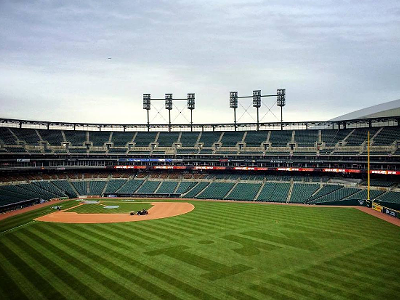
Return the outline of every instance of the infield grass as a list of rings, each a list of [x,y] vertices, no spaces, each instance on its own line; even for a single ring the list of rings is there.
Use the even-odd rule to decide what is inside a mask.
[[[302,207],[293,206],[192,201],[195,208],[192,212],[171,218],[128,223],[102,224],[62,224],[31,221],[36,215],[32,212],[0,222],[0,261],[0,294],[2,299],[208,299],[400,299],[400,228],[352,208]],[[13,230],[9,230],[12,224],[21,226]]]

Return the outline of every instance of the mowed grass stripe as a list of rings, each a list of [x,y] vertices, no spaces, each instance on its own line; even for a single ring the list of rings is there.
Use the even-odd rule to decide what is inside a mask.
[[[133,272],[134,269],[127,266],[127,261],[119,260],[118,257],[109,255],[104,255],[104,252],[97,250],[97,247],[88,247],[74,239],[70,238],[70,235],[61,235],[58,231],[49,229],[45,233],[52,238],[63,243],[71,251],[81,253],[85,260],[93,260],[93,263],[101,264],[103,269],[108,269],[119,276],[118,281],[122,283],[125,281],[126,284],[135,285],[134,290],[140,292],[141,297],[144,289],[151,294],[159,297],[162,299],[185,299],[175,295],[171,294],[168,290],[164,289],[153,283],[145,279],[144,276],[149,276],[146,274],[141,274],[141,276]],[[140,299],[137,292],[128,296],[136,299]]]
[[[192,234],[189,234],[185,233],[181,230],[177,230],[168,226],[167,227],[165,223],[159,225],[155,223],[152,221],[148,221],[144,222],[140,222],[133,225],[135,228],[140,230],[144,228],[151,230],[155,232],[162,232],[168,235],[169,238],[173,237],[182,238],[188,238],[192,236]]]
[[[293,281],[291,282],[287,280],[282,280],[271,278],[262,284],[264,285],[268,285],[272,287],[276,291],[281,289],[282,293],[306,299],[318,299],[322,300],[327,299],[337,299],[336,295],[331,293],[327,293],[320,289],[316,289],[309,285],[302,285],[297,282]]]
[[[17,254],[23,257],[30,258],[27,260],[38,273],[42,274],[46,281],[50,284],[66,298],[69,296],[73,296],[74,299],[86,299],[85,297],[75,292],[75,290],[70,287],[75,286],[72,279],[77,279],[71,276],[62,276],[67,273],[61,268],[56,265],[54,261],[45,256],[34,247],[33,247],[25,241],[29,241],[33,242],[30,237],[23,233],[24,232],[19,232],[18,235],[9,236],[9,240],[14,244],[13,251]],[[76,280],[75,284],[78,283],[78,286],[83,287],[83,284],[78,280]]]
[[[189,284],[165,273],[160,270],[140,262],[132,255],[127,255],[124,251],[117,247],[113,247],[113,245],[107,242],[106,239],[102,239],[94,241],[91,239],[91,235],[83,231],[79,231],[69,226],[65,226],[57,229],[61,232],[63,232],[67,235],[72,235],[74,239],[78,240],[83,244],[87,244],[90,249],[96,248],[104,254],[117,255],[119,259],[122,259],[129,262],[130,266],[150,275],[174,287],[179,289],[188,294],[196,298],[203,299],[217,300],[218,298],[215,297],[201,289],[196,288]]]
[[[22,300],[29,299],[29,297],[20,289],[21,282],[17,282],[12,278],[10,276],[10,272],[3,267],[6,263],[3,259],[0,252],[0,291],[1,291],[0,295],[2,295],[3,299],[16,300]],[[9,291],[13,291],[10,294]],[[14,275],[16,275],[15,272]]]
[[[38,227],[31,229],[29,234],[34,235],[35,239],[46,245],[46,249],[51,253],[56,256],[62,257],[65,262],[83,271],[82,277],[89,277],[90,279],[86,281],[92,281],[96,286],[97,292],[102,294],[102,298],[109,299],[125,299],[129,296],[136,299],[145,299],[128,289],[118,281],[114,280],[114,278],[106,275],[112,275],[104,269],[104,266],[99,262],[93,263],[93,261],[87,260],[82,260],[82,255],[76,252],[73,248],[69,248],[64,245],[62,239],[57,239],[53,237],[49,237],[46,233],[43,227]],[[75,252],[75,255],[70,254]]]
[[[129,229],[129,227],[120,223],[113,224],[98,224],[82,225],[85,230],[90,230],[96,233],[100,233],[103,232],[108,235],[112,236],[119,241],[123,241],[125,243],[128,241],[134,245],[143,246],[147,245],[151,241],[153,240],[157,242],[161,240],[157,240],[149,236],[143,236],[139,234],[136,234]],[[129,247],[132,248],[132,246]]]
[[[360,294],[349,290],[350,289],[340,286],[338,286],[331,282],[326,282],[322,281],[320,277],[317,278],[298,273],[295,274],[291,273],[289,274],[285,274],[281,276],[281,279],[290,282],[294,284],[300,284],[303,286],[311,286],[320,290],[322,290],[332,295],[336,295],[337,298],[348,299],[355,299],[359,298]]]
[[[30,283],[31,286],[34,287],[33,292],[37,294],[39,298],[52,299],[65,299],[64,295],[63,295],[57,290],[52,287],[42,275],[41,273],[37,272],[37,270],[31,266],[31,261],[26,256],[21,257],[13,251],[12,246],[8,244],[6,238],[2,245],[2,253],[8,260],[12,262],[15,268],[19,270]],[[38,288],[46,290],[46,296],[39,292]]]
[[[385,294],[387,291],[384,285],[380,285],[385,282],[380,282],[379,278],[377,278],[376,274],[371,274],[360,272],[360,268],[356,266],[352,266],[349,268],[335,267],[330,260],[329,263],[325,263],[318,265],[318,272],[320,271],[331,274],[335,276],[335,282],[338,284],[342,284],[344,280],[352,282],[352,285],[347,287],[351,290],[359,290],[359,292],[376,295],[378,290],[382,294]],[[371,282],[377,283],[372,285]]]
[[[359,274],[367,280],[368,277],[376,283],[380,283],[388,288],[392,289],[400,293],[400,287],[398,283],[399,279],[399,274],[388,274],[386,270],[390,269],[391,265],[382,266],[381,264],[379,267],[375,265],[375,266],[370,262],[365,262],[364,260],[360,260],[356,258],[357,253],[354,253],[354,257],[344,257],[343,259],[330,261],[329,264],[330,266],[335,267],[341,270],[353,270],[355,274]]]
[[[162,243],[163,241],[151,235],[147,234],[145,234],[141,231],[136,228],[131,224],[116,223],[109,227],[109,229],[113,231],[122,232],[125,234],[123,235],[134,236],[136,240],[140,240],[144,245],[148,245],[152,243]]]

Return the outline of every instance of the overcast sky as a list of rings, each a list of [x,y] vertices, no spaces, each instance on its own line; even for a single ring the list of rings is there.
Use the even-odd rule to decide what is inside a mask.
[[[233,122],[233,111],[229,107],[229,91],[238,91],[239,95],[250,95],[254,89],[261,89],[263,93],[276,93],[276,88],[286,88],[287,102],[284,112],[284,121],[309,120],[326,120],[357,109],[400,98],[400,0],[308,1],[251,1],[231,0],[133,1],[70,0],[66,1],[0,0],[0,117],[39,120],[120,123],[146,123],[146,114],[142,107],[142,93],[151,93],[154,98],[163,98],[165,93],[173,93],[175,98],[184,98],[188,92],[196,93],[195,123]],[[276,98],[265,100],[260,113],[261,121],[276,121],[280,114],[275,105]],[[254,121],[256,109],[250,108],[248,115],[244,109],[252,103],[245,99],[238,110],[238,118],[244,122]],[[162,117],[153,107],[150,113],[151,120],[155,123],[165,122],[166,114],[161,101],[155,107],[162,110]],[[175,106],[171,116],[175,123],[184,123],[189,116],[186,108],[180,116]],[[185,102],[177,102],[178,108],[184,108]],[[267,110],[271,105],[273,114]]]

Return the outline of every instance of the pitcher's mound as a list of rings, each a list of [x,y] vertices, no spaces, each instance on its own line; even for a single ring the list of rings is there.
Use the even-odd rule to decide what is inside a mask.
[[[59,211],[40,217],[34,220],[46,222],[69,223],[107,223],[130,222],[164,218],[171,217],[187,213],[193,210],[195,208],[192,204],[185,202],[154,202],[152,207],[148,210],[149,214],[147,215],[131,215],[128,213],[120,214],[122,213],[114,214],[79,214],[75,212]]]

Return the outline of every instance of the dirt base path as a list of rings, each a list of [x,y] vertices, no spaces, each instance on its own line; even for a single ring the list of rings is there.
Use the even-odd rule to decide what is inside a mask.
[[[185,202],[152,202],[152,207],[148,210],[149,214],[147,215],[131,215],[128,213],[120,214],[79,214],[75,212],[59,211],[40,217],[34,220],[45,222],[70,223],[109,223],[130,222],[166,218],[184,214],[191,211],[195,208],[192,204]]]

